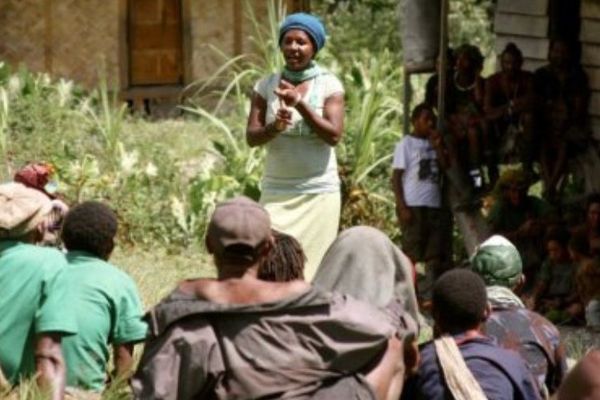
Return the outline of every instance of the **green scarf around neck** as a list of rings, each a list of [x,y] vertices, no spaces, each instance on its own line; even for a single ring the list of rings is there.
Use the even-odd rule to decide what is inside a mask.
[[[321,74],[321,69],[314,61],[310,61],[312,62],[304,69],[300,71],[294,71],[290,70],[286,67],[283,68],[282,74],[282,78],[289,82],[293,84],[298,84],[305,81],[313,78]]]

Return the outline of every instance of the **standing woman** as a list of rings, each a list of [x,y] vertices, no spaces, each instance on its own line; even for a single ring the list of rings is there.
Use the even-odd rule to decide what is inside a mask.
[[[334,147],[342,138],[344,113],[344,90],[342,84],[334,75],[315,63],[314,57],[325,44],[325,28],[317,17],[303,13],[298,13],[287,16],[280,28],[279,45],[285,60],[285,66],[282,71],[266,77],[255,85],[246,133],[247,142],[251,146],[266,145],[267,153],[260,201],[271,215],[273,228],[295,237],[302,245],[307,257],[305,276],[307,281],[311,281],[325,252],[337,235],[341,208],[340,184]]]

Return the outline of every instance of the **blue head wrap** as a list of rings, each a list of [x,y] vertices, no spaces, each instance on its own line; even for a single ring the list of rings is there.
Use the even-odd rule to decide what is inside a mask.
[[[320,19],[312,15],[305,13],[295,13],[287,16],[280,27],[279,36],[279,43],[281,46],[282,39],[286,32],[293,29],[298,29],[307,33],[316,47],[315,49],[315,53],[322,49],[325,44],[326,38],[326,33],[325,28]]]

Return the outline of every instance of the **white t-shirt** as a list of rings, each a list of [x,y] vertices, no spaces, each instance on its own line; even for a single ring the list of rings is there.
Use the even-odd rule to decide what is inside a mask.
[[[334,149],[312,131],[295,108],[291,108],[292,116],[292,125],[272,140],[266,144],[267,152],[264,175],[262,181],[262,190],[274,193],[326,193],[339,191],[340,183],[337,167],[337,161]],[[311,79],[309,88],[303,99],[322,117],[325,100],[332,95],[344,93],[343,85],[335,76],[326,70],[322,70],[321,74]],[[274,122],[277,111],[280,107],[279,98],[273,93],[280,83],[280,74],[276,73],[267,77],[256,84],[253,90],[267,101],[266,123]]]
[[[427,207],[438,208],[441,206],[440,179],[440,172],[436,153],[428,139],[420,138],[410,135],[402,138],[400,142],[396,145],[393,162],[393,169],[405,170],[402,177],[403,192],[406,204],[410,207]]]

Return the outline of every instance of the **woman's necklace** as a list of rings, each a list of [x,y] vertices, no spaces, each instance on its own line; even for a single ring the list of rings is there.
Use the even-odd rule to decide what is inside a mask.
[[[470,91],[474,89],[476,84],[476,79],[474,79],[472,84],[468,86],[465,87],[460,85],[458,82],[458,72],[457,70],[454,74],[454,79],[453,79],[455,87],[460,91],[465,92]]]
[[[503,89],[504,93],[504,95],[508,98],[509,102],[514,101],[517,97],[517,96],[519,89],[520,83],[518,79],[517,78],[514,84],[514,89],[511,97],[510,91],[511,93],[511,83],[507,78]]]

